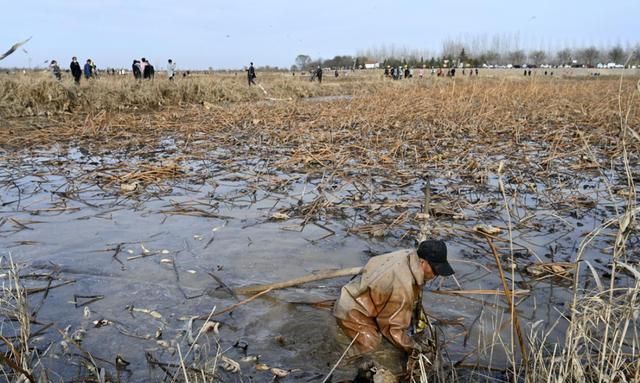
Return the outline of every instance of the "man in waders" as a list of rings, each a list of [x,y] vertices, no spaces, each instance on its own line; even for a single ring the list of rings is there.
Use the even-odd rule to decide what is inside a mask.
[[[354,344],[361,353],[374,351],[379,345],[383,336],[398,348],[407,352],[422,348],[407,334],[416,305],[421,305],[421,290],[425,283],[439,275],[446,276],[455,274],[447,260],[447,248],[444,241],[428,240],[420,243],[417,250],[402,250],[374,257],[364,266],[361,277],[353,280],[342,288],[340,297],[336,303],[333,312],[339,325],[348,337],[355,340]]]

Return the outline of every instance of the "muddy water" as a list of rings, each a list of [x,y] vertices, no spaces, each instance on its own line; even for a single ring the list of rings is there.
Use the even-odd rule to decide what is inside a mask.
[[[2,171],[2,216],[7,218],[0,229],[0,249],[21,265],[23,275],[49,273],[68,284],[30,297],[39,322],[73,334],[85,329],[81,346],[112,374],[116,354],[131,363],[120,375],[124,381],[154,381],[163,376],[162,370],[148,367],[145,351],[164,363],[176,363],[189,348],[186,332],[190,317],[214,313],[238,302],[218,280],[232,288],[248,284],[285,280],[324,269],[362,266],[370,256],[413,245],[412,238],[391,235],[381,238],[348,234],[349,220],[328,218],[322,223],[336,235],[314,224],[301,225],[302,219],[276,221],[269,219],[278,209],[314,199],[305,174],[282,176],[266,165],[256,173],[257,162],[240,161],[231,167],[212,169],[211,164],[191,163],[193,172],[209,174],[201,180],[172,181],[161,190],[150,187],[143,194],[96,188],[91,171],[98,164],[117,164],[122,158],[92,156],[60,148],[28,153],[18,162],[7,162]],[[218,351],[235,360],[258,355],[261,363],[291,371],[290,381],[321,381],[343,352],[348,342],[339,332],[329,311],[308,304],[336,298],[347,277],[272,293],[213,319],[221,323],[219,335],[205,334],[198,349],[185,359],[189,362],[197,354],[201,365]],[[538,229],[513,224],[519,267],[537,260],[572,260],[582,236],[600,225],[619,201],[605,199],[605,185],[590,177],[587,188],[545,190],[545,185],[534,186],[513,205],[514,213]],[[501,296],[488,295],[443,296],[429,291],[458,289],[453,279],[432,281],[427,287],[423,302],[446,343],[446,358],[454,362],[467,358],[464,362],[503,367],[508,363],[503,349],[511,349],[509,326],[502,323],[510,316]],[[457,278],[463,289],[502,289],[493,258],[461,233],[479,222],[505,226],[506,215],[467,211],[468,220],[439,219],[438,224],[453,227],[446,235]],[[537,283],[520,271],[512,275],[518,289],[533,290],[517,304],[526,334],[534,323],[543,323],[537,329],[551,328],[569,300],[568,283],[549,278]],[[59,333],[50,332],[34,339],[34,345],[42,350],[53,344],[43,362],[62,377],[71,378],[87,372],[76,366],[78,350],[72,346],[65,352]],[[601,207],[576,211],[558,206],[579,191],[600,197]],[[433,195],[446,192],[474,193],[473,187],[465,190],[460,179],[440,178],[432,182]],[[272,374],[256,370],[254,360],[241,361],[241,376],[266,382]],[[586,252],[589,260],[606,259],[607,242],[597,241]],[[272,190],[255,181],[268,176],[289,180],[284,188]],[[393,200],[409,194],[420,200],[421,185],[410,185],[387,196]],[[492,199],[500,203],[495,175],[486,181],[493,194],[479,196],[480,202]],[[74,302],[74,295],[104,297],[83,307]],[[392,351],[382,359],[390,365],[399,366],[402,358]],[[211,214],[206,217],[185,215],[184,208],[190,206]],[[336,378],[352,376],[352,364],[339,368]],[[557,323],[550,338],[560,341],[564,323]],[[220,372],[225,380],[238,381],[238,374]],[[509,254],[509,243],[499,243],[501,254]],[[24,280],[28,286],[43,286],[42,281]],[[108,319],[107,326],[96,327],[93,321]],[[331,195],[337,198],[350,190],[346,187]],[[194,332],[203,323],[195,321]]]

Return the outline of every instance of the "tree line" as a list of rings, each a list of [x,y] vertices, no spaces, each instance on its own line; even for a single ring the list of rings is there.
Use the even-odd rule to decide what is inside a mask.
[[[620,65],[640,65],[640,43],[624,47],[620,44],[607,47],[588,46],[579,48],[565,48],[554,50],[536,49],[530,50],[520,49],[516,47],[512,48],[505,44],[497,44],[481,49],[472,45],[451,40],[445,42],[441,51],[437,54],[428,51],[401,49],[390,47],[373,48],[359,52],[355,55],[336,56],[331,59],[313,58],[302,53],[296,57],[292,70],[307,70],[319,66],[331,68],[360,68],[369,62],[377,62],[384,66],[408,65],[414,67],[443,67],[463,64],[474,67],[489,65],[499,66],[504,65],[522,66],[522,65],[585,66],[613,63]]]

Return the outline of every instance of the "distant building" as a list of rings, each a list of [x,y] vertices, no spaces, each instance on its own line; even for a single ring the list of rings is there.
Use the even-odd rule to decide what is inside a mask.
[[[364,65],[365,69],[376,69],[380,68],[380,64],[379,62],[371,61],[366,61]]]

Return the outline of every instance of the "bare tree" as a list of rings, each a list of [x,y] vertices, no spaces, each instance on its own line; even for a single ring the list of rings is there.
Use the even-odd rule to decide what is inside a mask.
[[[581,50],[578,55],[582,62],[587,65],[592,66],[599,56],[600,54],[599,50],[593,46],[589,47]]]
[[[489,50],[481,54],[479,60],[484,63],[490,65],[495,65],[499,63],[500,59],[500,55],[497,51],[491,50]]]
[[[636,62],[640,62],[640,43],[638,43],[632,50],[632,61]]]
[[[447,40],[443,42],[442,52],[442,56],[449,59],[457,59],[462,50],[466,49],[463,44],[457,41],[451,40]]]
[[[546,57],[546,53],[541,50],[537,50],[532,52],[529,54],[529,58],[534,61],[532,62],[537,66],[538,66],[543,63]]]
[[[295,58],[296,66],[301,70],[305,70],[311,64],[312,60],[310,56],[302,54],[300,54]]]
[[[565,65],[578,61],[582,64],[591,65],[609,60],[623,63],[628,55],[633,55],[632,61],[634,65],[640,64],[640,42],[629,42],[624,48],[619,45],[607,45],[597,48],[593,46],[566,46],[559,50],[552,49],[551,43],[545,50],[543,40],[534,48],[529,51],[530,43],[527,47],[521,45],[521,39],[519,34],[502,33],[491,36],[483,35],[464,35],[457,38],[443,40],[440,52],[432,52],[422,49],[412,49],[391,44],[358,52],[355,57],[363,56],[379,62],[398,62],[414,64],[423,64],[425,59],[432,58],[435,63],[446,59],[451,60],[451,64],[455,65],[458,60],[475,64],[503,64],[523,65],[528,57],[529,63],[538,65],[547,63]]]
[[[525,58],[526,56],[524,51],[522,50],[514,50],[516,51],[511,51],[508,55],[508,57],[511,62],[511,64],[516,65],[520,65],[524,64]]]
[[[568,47],[557,52],[556,54],[558,61],[559,64],[562,65],[571,64],[572,58],[572,51]]]
[[[622,64],[625,60],[625,53],[622,47],[618,45],[614,47],[608,52],[608,57],[611,61],[612,62],[618,64]]]

